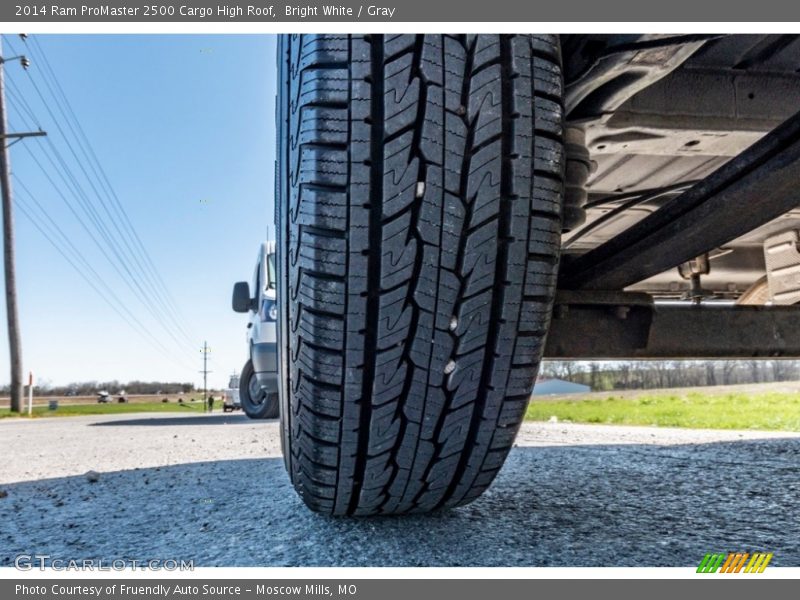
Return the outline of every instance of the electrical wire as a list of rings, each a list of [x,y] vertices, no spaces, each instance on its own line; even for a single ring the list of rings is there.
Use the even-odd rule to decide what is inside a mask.
[[[31,47],[44,67],[42,71],[42,78],[54,98],[60,96],[61,102],[57,106],[64,117],[92,171],[106,194],[120,221],[136,249],[131,251],[142,271],[148,275],[153,290],[172,314],[177,327],[192,345],[196,345],[197,337],[188,333],[181,322],[188,325],[188,321],[181,312],[155,264],[132,223],[123,205],[115,191],[86,134],[38,38],[34,35]],[[146,264],[142,265],[138,260],[140,255]]]
[[[48,151],[48,147],[36,138],[44,155],[69,191],[76,200],[94,227],[94,231],[80,216],[50,175],[50,170],[44,166],[28,145],[23,146],[76,219],[115,271],[158,323],[163,331],[176,343],[179,348],[184,348],[185,341],[180,340],[168,326],[157,307],[151,302],[127,264],[116,249],[113,239],[83,190],[55,146],[48,140],[50,150],[56,158],[55,161]],[[117,262],[109,254],[108,249],[116,256]],[[103,241],[98,240],[95,231],[99,234]]]
[[[180,336],[191,345],[193,355],[197,345],[181,322],[187,323],[114,189],[38,40],[34,40],[44,69],[37,73],[50,95],[98,185],[92,179],[40,87],[28,70],[28,80],[62,137],[79,168],[126,247],[127,252],[133,259],[132,264],[128,262],[126,254],[118,252],[110,229],[50,136],[44,142],[37,138],[36,142],[52,168],[45,167],[28,145],[24,146],[54,189],[118,275],[131,287],[131,279],[138,289],[133,293],[180,349],[184,343],[174,335],[166,323],[173,323]],[[194,369],[185,363],[168,349],[117,295],[63,230],[25,185],[14,175],[32,204],[19,199],[20,210],[59,253],[125,322],[165,357],[184,368]],[[41,132],[41,123],[26,97],[12,77],[7,77],[10,102],[20,115],[36,124]],[[68,193],[74,197],[91,226],[80,215],[51,176],[53,172],[60,178]],[[137,271],[165,309],[162,313],[139,284],[133,271]],[[106,250],[111,247],[116,262]],[[110,202],[105,203],[98,187]],[[8,42],[10,48],[16,53],[12,43]]]
[[[175,334],[170,326],[176,323],[159,304],[152,301],[151,296],[152,290],[145,290],[140,282],[140,277],[133,271],[140,271],[130,264],[127,258],[116,243],[116,239],[88,196],[82,186],[53,142],[51,138],[47,138],[45,142],[56,159],[58,165],[48,156],[50,161],[67,187],[78,201],[82,209],[105,242],[105,247],[92,237],[104,253],[109,258],[105,248],[109,248],[125,272],[123,274],[112,259],[110,261],[126,284],[140,298],[147,309],[163,329],[180,347],[185,343],[193,347],[192,339],[186,338],[175,325]],[[83,166],[68,138],[36,82],[31,77],[30,81],[40,100],[58,129],[71,152],[73,158],[78,164],[111,221],[115,221]],[[182,341],[177,338],[182,335],[186,339]],[[122,235],[120,229],[116,227],[118,233]],[[130,252],[135,255],[129,247]]]
[[[151,289],[145,291],[143,283],[148,279],[139,276],[139,270],[134,266],[136,259],[131,262],[128,257],[124,256],[124,249],[117,244],[118,240],[126,241],[116,221],[94,185],[66,135],[46,101],[35,81],[31,80],[36,91],[65,141],[68,148],[73,158],[80,168],[109,220],[116,231],[116,236],[111,230],[98,212],[94,205],[60,153],[51,138],[47,138],[45,143],[49,144],[52,151],[83,199],[83,204],[86,210],[92,213],[96,224],[109,247],[125,270],[132,284],[136,287],[142,298],[148,298],[145,302],[150,308],[164,329],[172,335],[172,331],[165,321],[171,318],[165,313],[160,305],[150,301],[150,294],[155,292]],[[133,254],[132,250],[127,246],[128,252]]]
[[[169,301],[165,302],[161,294],[161,289],[167,289],[165,285],[156,284],[152,275],[148,276],[148,271],[139,260],[140,252],[134,251],[119,224],[120,219],[113,215],[94,183],[59,120],[33,76],[28,70],[29,81],[40,101],[51,118],[71,154],[116,232],[112,232],[66,161],[50,138],[45,139],[60,166],[59,175],[75,197],[105,243],[109,247],[126,274],[119,273],[129,287],[133,284],[136,290],[131,290],[140,297],[148,310],[171,337],[183,337],[186,344],[192,348],[196,347],[196,342],[180,324],[180,319],[174,314],[170,314]],[[76,143],[91,166],[88,156],[52,87],[43,76],[39,74],[52,97],[67,126],[75,137]],[[144,255],[149,256],[134,230]],[[102,181],[94,170],[99,184],[103,187]],[[9,47],[16,52],[12,44],[8,41]],[[116,242],[122,240],[122,247]],[[64,101],[69,102],[64,94]],[[130,223],[125,213],[124,218]],[[158,276],[162,284],[164,280]],[[51,164],[59,168],[50,160]]]
[[[584,209],[590,209],[634,198],[639,198],[646,195],[662,193],[664,194],[675,191],[684,191],[701,180],[690,180],[660,187],[633,191],[605,196],[601,198],[589,201],[584,205]]]
[[[567,240],[562,243],[562,250],[570,248],[575,242],[609,221],[626,211],[639,205],[665,195],[679,193],[691,187],[696,182],[683,182],[683,183],[638,193],[638,195],[627,194],[627,201],[603,214],[577,231]],[[607,198],[586,204],[585,208],[594,208],[601,205],[619,201],[626,198],[619,197]]]
[[[52,218],[44,207],[18,177],[14,175],[15,180],[25,194],[20,194],[19,189],[15,195],[15,205],[56,251],[121,319],[139,334],[143,339],[175,364],[183,368],[193,369],[171,353],[167,347],[158,340],[113,291],[74,244],[70,238]],[[38,215],[25,200],[25,196],[38,210]]]
[[[18,87],[8,71],[4,72],[5,85],[6,83],[5,89],[9,99],[17,104],[17,109],[26,114],[36,126],[38,130],[42,130],[41,125],[38,121],[29,104],[22,93],[18,91]]]

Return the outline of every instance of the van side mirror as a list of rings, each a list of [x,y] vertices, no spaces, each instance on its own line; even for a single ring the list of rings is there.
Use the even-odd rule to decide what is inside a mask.
[[[232,307],[235,312],[242,313],[246,313],[254,307],[254,301],[251,297],[248,282],[242,281],[234,284],[232,299]]]

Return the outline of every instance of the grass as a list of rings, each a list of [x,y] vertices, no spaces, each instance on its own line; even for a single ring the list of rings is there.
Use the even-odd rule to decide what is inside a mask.
[[[533,399],[525,415],[528,420],[545,421],[555,416],[561,421],[585,423],[720,429],[740,429],[800,431],[800,394],[782,392],[709,394],[699,391],[680,394],[642,392],[639,396],[622,398],[611,395],[602,399]],[[123,404],[61,404],[57,410],[51,412],[47,406],[34,406],[33,417],[60,417],[65,416],[119,414],[142,412],[173,412],[196,413],[202,412],[203,403],[151,402],[135,402]],[[0,408],[0,418],[19,417],[5,408]]]
[[[202,412],[203,402],[185,403],[138,402],[134,403],[84,404],[61,404],[57,410],[51,412],[47,406],[34,406],[32,417],[61,417],[87,415],[121,414],[143,412],[174,412],[195,413]],[[0,408],[0,418],[20,418],[18,414],[11,413],[8,408]],[[20,416],[27,419],[27,406],[25,412]]]
[[[745,429],[791,431],[800,431],[800,394],[775,392],[749,394],[733,393],[713,395],[700,392],[691,392],[684,394],[648,394],[644,392],[640,396],[621,398],[612,395],[604,399],[544,400],[534,399],[529,405],[526,415],[527,420],[545,421],[554,416],[560,420],[581,423],[633,425],[719,429]]]

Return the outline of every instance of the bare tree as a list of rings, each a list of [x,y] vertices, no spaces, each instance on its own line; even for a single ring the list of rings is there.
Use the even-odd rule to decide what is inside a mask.
[[[784,381],[788,378],[786,376],[787,368],[786,370],[787,362],[783,360],[774,360],[770,362],[770,364],[772,373],[773,381]]]
[[[761,383],[761,362],[757,360],[752,360],[747,362],[750,370],[751,376],[751,381],[754,383]]]
[[[713,361],[707,361],[704,363],[705,369],[706,385],[713,386],[717,385],[716,368],[716,363]]]
[[[600,373],[600,366],[597,362],[593,362],[589,364],[590,378],[590,388],[594,391],[599,390],[600,386],[600,381],[599,377]]]

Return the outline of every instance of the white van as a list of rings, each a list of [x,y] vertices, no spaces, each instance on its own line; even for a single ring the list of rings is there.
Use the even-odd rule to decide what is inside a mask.
[[[223,392],[223,412],[230,412],[241,409],[240,394],[239,390],[240,384],[240,377],[237,373],[233,373],[229,379],[228,386]]]
[[[249,314],[247,329],[248,359],[240,375],[239,398],[243,410],[250,417],[256,419],[277,418],[279,409],[276,334],[277,309],[276,304],[275,242],[266,242],[261,244],[252,280],[252,288],[246,281],[238,282],[234,285],[232,303],[234,311]]]

